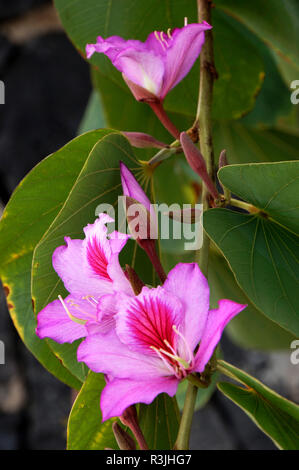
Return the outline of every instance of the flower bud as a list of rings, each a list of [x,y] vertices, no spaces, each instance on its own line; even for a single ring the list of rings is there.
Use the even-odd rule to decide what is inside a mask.
[[[180,141],[186,158],[190,166],[193,170],[195,172],[200,176],[202,180],[205,184],[208,190],[215,200],[219,196],[217,190],[207,171],[206,164],[204,158],[199,150],[194,144],[186,132],[182,132],[180,135]]]
[[[137,132],[123,132],[123,133],[129,141],[132,146],[139,148],[158,148],[160,149],[165,148],[169,148],[169,145],[163,142],[159,141],[150,135],[145,133]]]
[[[136,446],[135,442],[132,438],[125,430],[121,428],[117,422],[112,423],[112,429],[116,440],[120,450],[136,450]]]

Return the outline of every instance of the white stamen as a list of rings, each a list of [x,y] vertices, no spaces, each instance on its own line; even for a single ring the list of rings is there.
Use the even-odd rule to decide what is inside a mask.
[[[171,354],[163,349],[161,348],[160,347],[159,351],[164,354],[166,355],[177,362],[184,367],[184,369],[190,368],[189,367],[189,363],[187,363],[184,359],[179,357],[179,356]]]
[[[167,46],[165,47],[168,47],[168,44],[165,38],[164,37],[164,32],[162,31],[160,32],[160,36],[162,43],[163,43]]]
[[[163,50],[166,50],[164,45],[159,35],[158,31],[154,31],[154,34],[157,40],[160,44],[162,46]]]
[[[167,31],[168,38],[171,40],[173,40],[171,33],[171,28],[168,28]]]
[[[166,339],[163,340],[163,341],[170,350],[176,355],[176,351],[174,349]]]
[[[184,19],[184,26],[187,26],[188,24],[188,19],[186,16]]]
[[[177,378],[180,378],[177,373],[174,369],[163,356],[157,348],[153,346],[150,346],[150,348],[154,350],[158,356],[163,362],[164,364],[171,373],[172,374],[174,373]]]
[[[87,300],[92,306],[96,306],[98,303],[98,302],[93,296],[89,295],[85,296],[82,297],[83,300]]]
[[[86,320],[83,320],[76,317],[71,314],[66,305],[64,301],[60,295],[59,294],[58,298],[60,301],[65,311],[71,320],[77,323],[82,324],[84,325],[86,322]],[[69,302],[72,307],[70,300],[68,300],[68,304]]]
[[[180,336],[184,343],[189,357],[188,360],[188,364],[189,368],[190,366],[192,367],[194,360],[194,356],[186,339],[184,335],[179,331],[175,325],[172,326],[172,327],[175,332],[178,336]]]

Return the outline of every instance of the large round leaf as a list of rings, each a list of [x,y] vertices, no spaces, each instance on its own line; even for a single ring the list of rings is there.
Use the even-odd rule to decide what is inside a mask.
[[[272,321],[255,308],[237,284],[232,273],[227,264],[223,256],[211,249],[209,263],[209,283],[211,290],[211,300],[212,306],[216,308],[219,299],[226,298],[242,304],[247,304],[246,309],[229,322],[225,330],[228,335],[235,343],[241,347],[262,350],[268,350],[289,349],[291,343],[295,338],[293,335]]]
[[[116,441],[112,429],[112,424],[117,418],[113,418],[103,423],[102,422],[100,403],[100,395],[106,383],[103,375],[90,371],[85,382],[82,387],[74,403],[68,420],[67,435],[67,450],[105,450],[105,448],[117,448]]]
[[[250,2],[235,0],[216,0],[216,6],[221,8],[226,12],[244,24],[264,41],[270,47],[271,47],[276,55],[287,64],[289,64],[299,72],[299,6],[297,0],[271,0],[271,3],[267,0],[252,0]]]
[[[3,214],[0,225],[0,256],[1,276],[5,291],[8,295],[8,304],[11,316],[18,332],[26,345],[45,367],[61,380],[76,388],[80,388],[80,382],[62,366],[61,362],[53,353],[45,341],[40,341],[35,332],[36,322],[32,308],[31,291],[31,265],[34,248],[41,238],[60,210],[84,163],[90,149],[101,137],[109,132],[101,130],[88,133],[77,138],[44,160],[33,169],[20,184],[15,191]]]
[[[204,214],[204,228],[226,258],[239,284],[254,305],[270,318],[295,335],[299,335],[299,301],[297,293],[298,285],[298,231],[299,227],[298,206],[298,190],[299,162],[282,162],[278,163],[239,165],[233,165],[222,168],[218,173],[221,182],[233,192],[258,208],[260,212],[251,214],[247,214],[224,209],[211,209]]]
[[[226,149],[229,163],[249,163],[278,162],[284,160],[294,160],[298,159],[299,136],[288,132],[275,129],[255,129],[245,125],[241,122],[227,121],[229,122],[216,123],[214,127],[213,132],[215,151],[215,155],[218,157],[222,149]]]
[[[221,360],[217,363],[219,371],[236,381],[241,383],[241,386],[225,382],[221,382],[217,385],[221,392],[241,408],[253,421],[261,430],[271,438],[278,448],[286,450],[299,450],[299,406],[276,393],[253,377],[241,370]]]

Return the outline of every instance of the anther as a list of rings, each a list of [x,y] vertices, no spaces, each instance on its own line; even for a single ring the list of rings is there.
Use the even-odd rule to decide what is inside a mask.
[[[71,314],[64,301],[60,295],[59,294],[58,298],[62,305],[65,311],[71,320],[77,323],[82,324],[84,325],[86,322],[86,320],[84,320],[77,318]],[[72,305],[69,299],[68,302],[72,307]]]
[[[164,37],[164,32],[162,31],[160,32],[160,36],[162,43],[163,43],[167,46],[165,47],[168,47],[168,44],[165,38]]]
[[[171,33],[171,28],[168,28],[167,31],[168,38],[171,40],[173,40]]]
[[[160,44],[162,47],[164,51],[165,49],[165,47],[162,41],[160,36],[159,35],[158,31],[154,31],[154,34],[157,40]]]

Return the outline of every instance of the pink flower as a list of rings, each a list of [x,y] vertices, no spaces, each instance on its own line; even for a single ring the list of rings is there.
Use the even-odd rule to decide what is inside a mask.
[[[163,286],[151,289],[144,287],[139,295],[135,297],[122,296],[115,318],[116,327],[104,335],[100,333],[88,336],[78,348],[78,360],[85,362],[93,371],[105,373],[110,378],[101,396],[101,407],[104,421],[114,416],[120,416],[126,408],[135,403],[150,403],[159,394],[164,392],[171,396],[175,395],[179,382],[191,373],[203,371],[221,337],[222,332],[227,323],[247,306],[228,300],[219,300],[219,309],[209,310],[209,285],[196,263],[191,264],[178,264],[169,274]],[[199,342],[199,348],[194,354],[194,351]]]
[[[118,256],[129,236],[114,231],[108,238],[106,224],[114,221],[106,214],[100,214],[94,224],[89,224],[84,228],[85,236],[84,240],[65,237],[66,245],[60,246],[54,251],[52,260],[54,269],[63,281],[65,287],[71,294],[64,299],[60,298],[50,303],[38,314],[36,333],[41,338],[48,337],[60,343],[70,342],[86,336],[89,331],[105,331],[113,326],[113,315],[115,311],[115,291],[123,292],[129,295],[133,294],[131,286],[120,266]]]
[[[125,40],[118,36],[112,36],[106,39],[98,36],[96,44],[87,44],[86,49],[87,58],[91,57],[95,52],[104,53],[121,73],[136,99],[140,101],[163,101],[168,92],[174,87],[187,75],[201,51],[204,40],[204,32],[212,28],[208,23],[204,22],[200,24],[196,23],[172,30],[168,29],[167,34],[161,31],[156,31],[150,34],[144,43],[137,40]]]

